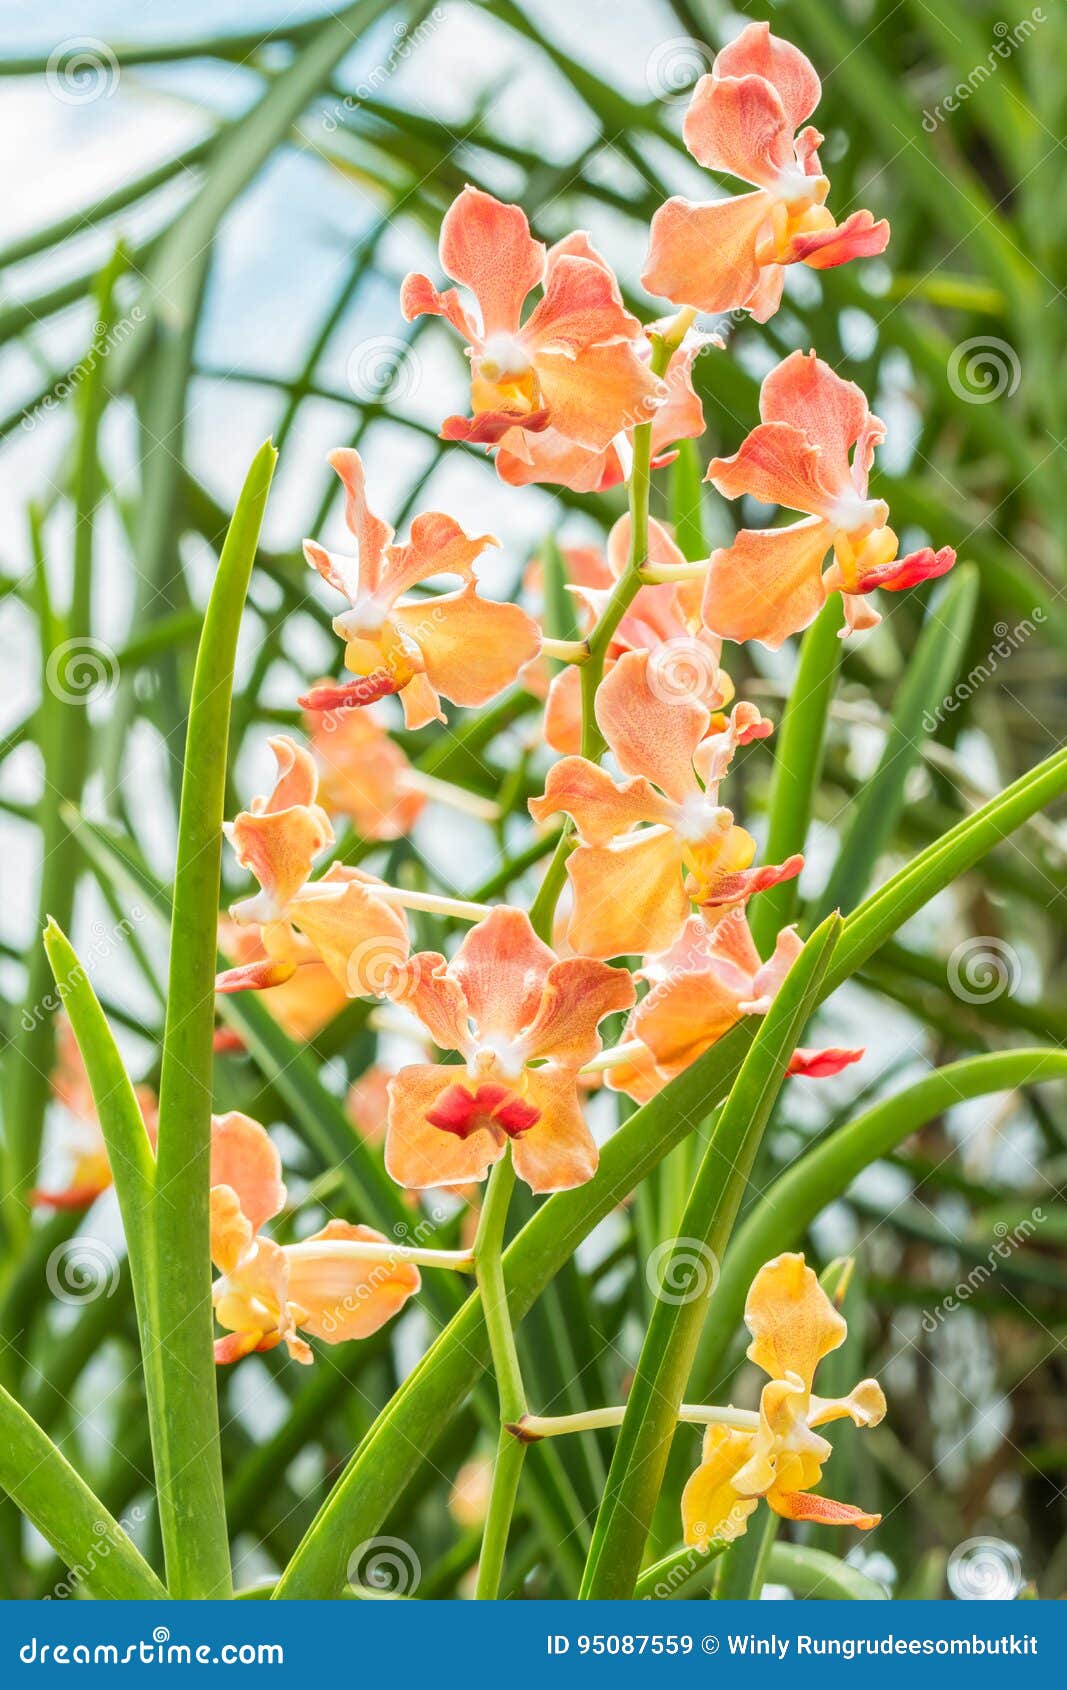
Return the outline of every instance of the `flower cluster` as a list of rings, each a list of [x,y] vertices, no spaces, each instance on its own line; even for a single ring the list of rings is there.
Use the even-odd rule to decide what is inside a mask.
[[[644,326],[626,306],[611,266],[580,230],[545,248],[520,209],[467,186],[443,218],[439,265],[454,287],[412,273],[400,291],[405,316],[441,316],[463,339],[470,365],[470,414],[445,417],[440,437],[487,450],[505,484],[541,483],[594,493],[628,481],[631,506],[599,551],[564,549],[580,639],[551,640],[524,607],[484,596],[475,569],[493,536],[470,534],[440,510],[417,515],[403,544],[370,505],[360,454],[339,448],[328,459],[340,479],[349,552],[306,540],[306,560],[345,605],[333,619],[347,673],[316,682],[302,699],[311,748],[278,736],[274,787],[226,827],[236,859],[256,884],[221,920],[219,993],[264,989],[293,1038],[312,1038],[351,996],[388,1000],[440,1055],[365,1086],[358,1111],[367,1141],[384,1140],[385,1168],[404,1189],[469,1188],[506,1156],[534,1193],[563,1192],[594,1177],[599,1156],[582,1101],[600,1080],[642,1103],[698,1059],[742,1017],[765,1014],[802,946],[791,926],[761,955],[746,917],[750,898],[800,874],[802,856],[763,865],[729,798],[735,758],[773,732],[760,707],[736,696],[722,664],[724,640],[777,648],[811,622],[831,592],[842,594],[846,634],[877,623],[871,593],[905,589],[952,567],[951,549],[900,552],[885,502],[868,491],[874,453],[886,432],[860,389],[810,353],[792,352],[762,382],[759,424],[706,474],[719,493],[798,513],[794,524],[749,530],[694,562],[648,509],[650,483],[678,444],[704,432],[693,366],[718,339],[693,327],[697,312],[745,311],[762,323],[778,308],[790,264],[819,270],[884,251],[890,231],[863,209],[835,222],[810,117],[821,89],[809,61],[761,24],[748,25],[695,88],[684,138],[698,164],[751,183],[751,192],[701,205],[673,198],[654,217],[644,285],[680,309]],[[540,744],[556,753],[529,814],[560,840],[536,911],[477,904],[390,884],[355,864],[375,844],[408,838],[427,805],[449,795],[371,707],[395,697],[408,731],[447,721],[441,704],[481,707],[517,686],[543,704]],[[336,1220],[304,1242],[279,1244],[262,1232],[285,1201],[276,1156],[262,1127],[231,1115],[217,1127],[211,1216],[221,1360],[280,1343],[308,1361],[306,1333],[333,1341],[372,1332],[419,1287],[413,1262],[370,1263],[381,1236]],[[871,1381],[840,1402],[812,1396],[815,1362],[839,1342],[843,1325],[800,1257],[783,1256],[760,1272],[749,1299],[750,1354],[770,1375],[754,1430],[710,1425],[703,1464],[685,1494],[687,1536],[736,1535],[760,1495],[789,1517],[872,1523],[858,1511],[810,1499],[828,1449],[812,1428],[843,1413],[872,1424],[885,1405]],[[472,925],[450,955],[416,948],[409,910]],[[832,1075],[862,1051],[797,1050],[791,1073]],[[600,1024],[615,1014],[615,1042],[602,1049]]]

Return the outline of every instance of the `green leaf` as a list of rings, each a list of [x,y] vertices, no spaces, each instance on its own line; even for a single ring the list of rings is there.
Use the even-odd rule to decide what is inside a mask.
[[[890,723],[881,759],[850,807],[848,826],[835,864],[818,907],[820,917],[836,907],[848,913],[858,901],[883,850],[888,846],[904,802],[907,777],[921,759],[925,738],[936,731],[964,655],[978,597],[978,573],[972,564],[955,569],[943,594],[931,604],[914,651],[910,657]]]
[[[573,595],[568,591],[568,574],[565,561],[554,535],[549,534],[542,544],[540,559],[543,592],[544,612],[542,620],[545,633],[550,639],[573,640],[579,636]],[[549,667],[554,674],[566,665],[556,660],[549,660]]]
[[[196,663],[185,753],[174,894],[167,1008],[161,1072],[157,1156],[156,1246],[159,1333],[166,1348],[166,1442],[157,1456],[157,1482],[169,1588],[179,1598],[230,1595],[231,1583],[219,1447],[212,1318],[208,1207],[213,1059],[214,995],[227,741],[237,637],[276,455],[268,441],[253,459],[226,538],[206,614]]]
[[[668,508],[676,543],[686,559],[693,562],[706,558],[709,550],[703,517],[703,472],[696,443],[690,439],[679,443],[675,460],[670,466],[668,486]]]
[[[713,1300],[716,1277],[762,1136],[785,1076],[785,1070],[817,998],[819,985],[840,930],[840,918],[832,917],[810,938],[791,970],[760,1027],[713,1128],[662,1277],[674,1293],[657,1301],[649,1324],[629,1396],[590,1550],[581,1593],[585,1599],[623,1599],[632,1596],[701,1329]]]
[[[121,1213],[140,1316],[148,1317],[152,1268],[151,1205],[155,1180],[155,1161],[138,1100],[103,1012],[85,969],[66,936],[54,921],[50,921],[44,936],[45,950],[84,1064],[104,1140]]]
[[[45,778],[39,807],[41,862],[38,912],[40,929],[51,914],[65,927],[71,924],[76,879],[75,854],[57,811],[58,798],[79,803],[89,764],[90,734],[84,678],[106,674],[112,655],[91,633],[90,610],[97,507],[100,497],[98,434],[107,391],[104,380],[106,349],[114,320],[114,289],[127,260],[120,248],[105,267],[94,284],[94,309],[98,318],[77,394],[77,426],[73,470],[74,517],[71,596],[66,615],[56,615],[51,599],[39,511],[30,509],[31,545],[35,560],[42,673],[39,740],[45,763]],[[46,1007],[50,971],[42,949],[36,944],[30,951],[19,1038],[11,1054],[5,1089],[6,1149],[5,1212],[13,1238],[26,1235],[25,1203],[37,1169],[54,1047],[53,1012]]]
[[[29,1414],[0,1385],[0,1485],[69,1566],[76,1580],[92,1596],[126,1600],[160,1599],[169,1594],[124,1531]]]
[[[634,1596],[638,1600],[653,1599],[667,1600],[688,1597],[698,1588],[709,1583],[717,1571],[716,1563],[727,1547],[725,1540],[713,1540],[704,1548],[681,1546],[648,1567],[642,1572],[635,1587]]]
[[[793,1544],[777,1543],[771,1548],[768,1560],[768,1577],[771,1582],[786,1585],[797,1598],[816,1599],[887,1600],[887,1592],[883,1586],[832,1554],[814,1548]]]
[[[840,594],[831,594],[819,615],[804,636],[786,710],[775,736],[775,762],[769,809],[769,823],[764,859],[775,865],[804,850],[814,802],[821,776],[826,728],[843,648],[838,634],[844,620]],[[793,920],[798,896],[796,879],[771,887],[751,903],[749,917],[752,934],[761,954],[770,954],[778,931]]]

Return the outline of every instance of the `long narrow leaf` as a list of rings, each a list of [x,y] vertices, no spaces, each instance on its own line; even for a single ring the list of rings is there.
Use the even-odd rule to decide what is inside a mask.
[[[160,1089],[156,1202],[157,1302],[160,1340],[168,1349],[165,1449],[157,1457],[157,1478],[169,1587],[177,1597],[229,1595],[230,1567],[223,1498],[212,1338],[208,1208],[216,950],[227,739],[237,637],[276,455],[268,441],[253,460],[224,545],[206,615],[196,665],[185,755],[172,926],[168,997]]]

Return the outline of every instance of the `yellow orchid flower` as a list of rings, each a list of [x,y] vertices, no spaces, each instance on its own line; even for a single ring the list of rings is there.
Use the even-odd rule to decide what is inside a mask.
[[[783,1518],[870,1529],[881,1519],[852,1505],[812,1494],[833,1447],[814,1428],[847,1416],[858,1426],[875,1426],[887,1412],[883,1390],[874,1378],[862,1381],[844,1398],[821,1398],[812,1391],[817,1364],[844,1341],[847,1324],[800,1253],[783,1253],[760,1269],[749,1291],[744,1318],[752,1337],[747,1356],[770,1376],[761,1393],[758,1427],[750,1431],[723,1424],[707,1425],[701,1463],[686,1485],[681,1502],[686,1544],[705,1548],[713,1538],[732,1540],[742,1535],[761,1497]]]

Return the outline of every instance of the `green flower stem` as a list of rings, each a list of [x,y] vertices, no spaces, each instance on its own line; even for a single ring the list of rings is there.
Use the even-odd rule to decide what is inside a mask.
[[[386,903],[404,908],[461,920],[480,921],[490,914],[490,906],[465,900],[461,900],[442,895],[386,886],[375,888],[375,895]],[[332,889],[328,889],[328,895],[333,896]]]
[[[596,1430],[621,1425],[625,1414],[625,1405],[610,1405],[605,1407],[562,1416],[538,1416],[528,1414],[509,1428],[523,1442],[533,1442],[569,1433]],[[733,1406],[701,1405],[682,1403],[675,1418],[679,1424],[722,1425],[745,1431],[756,1431],[760,1425],[757,1411],[737,1408]]]
[[[651,449],[652,421],[633,428],[633,461],[629,483],[630,543],[626,569],[617,582],[588,639],[588,657],[581,667],[582,733],[581,755],[597,762],[606,747],[595,718],[595,696],[601,680],[608,647],[620,623],[641,585],[648,555],[649,507],[651,484]],[[652,334],[651,372],[658,377],[664,376],[671,358],[691,326],[695,313],[688,308],[680,311],[664,334]]]
[[[633,462],[629,484],[631,532],[627,565],[587,640],[581,643],[585,653],[580,662],[581,704],[581,755],[597,762],[606,747],[595,718],[595,699],[610,641],[641,585],[648,552],[649,505],[651,486],[651,422],[637,425],[633,431]],[[573,825],[568,818],[529,915],[538,936],[550,943],[555,908],[565,881],[567,860],[574,844]],[[693,322],[695,313],[687,307],[678,313],[664,333],[652,333],[651,371],[661,378]]]
[[[568,818],[558,839],[546,871],[530,909],[530,920],[535,932],[546,943],[551,944],[556,906],[566,880],[567,861],[575,845],[573,825]]]
[[[157,1333],[166,1355],[166,1440],[156,1456],[157,1490],[169,1589],[175,1598],[228,1597],[232,1591],[223,1491],[214,1358],[209,1245],[209,1192],[216,948],[227,743],[237,637],[277,453],[267,441],[253,460],[227,534],[205,617],[194,676],[185,753],[173,906],[169,983],[160,1086],[155,1214]]]
[[[487,822],[498,822],[501,817],[501,807],[495,800],[483,797],[455,784],[430,775],[413,766],[405,771],[400,778],[399,784],[404,790],[416,792],[433,801],[439,802]]]
[[[698,561],[681,564],[668,564],[646,565],[640,569],[640,584],[667,584],[672,582],[681,583],[702,579],[707,570],[707,563]]]
[[[506,1548],[526,1446],[507,1429],[511,1424],[521,1421],[526,1412],[526,1400],[502,1267],[502,1254],[508,1207],[516,1178],[509,1148],[492,1171],[474,1245],[475,1267],[498,1387],[502,1424],[482,1545],[476,1591],[477,1599],[493,1599],[498,1595]]]

